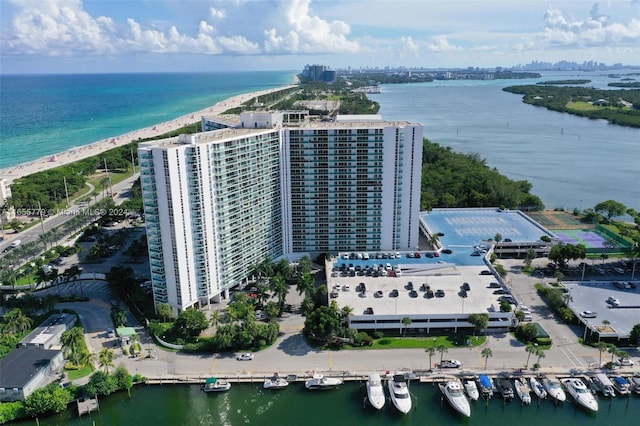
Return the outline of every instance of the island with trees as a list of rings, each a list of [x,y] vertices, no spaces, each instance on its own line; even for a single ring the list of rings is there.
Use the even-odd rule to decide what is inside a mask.
[[[596,119],[603,119],[612,124],[630,127],[640,127],[640,90],[605,90],[593,88],[570,86],[528,85],[522,86],[510,86],[502,89],[507,92],[524,95],[523,102],[531,105],[544,107],[551,110]]]

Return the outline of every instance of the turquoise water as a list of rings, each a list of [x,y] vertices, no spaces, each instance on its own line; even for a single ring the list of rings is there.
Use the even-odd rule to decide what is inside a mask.
[[[0,169],[33,160],[166,121],[203,109],[229,97],[242,93],[266,89],[293,83],[295,72],[267,72],[142,74],[48,75],[30,75],[26,76],[8,75],[0,76],[0,125],[2,136],[0,143]]]
[[[511,425],[526,426],[559,425],[567,426],[606,425],[617,426],[637,424],[640,411],[640,397],[599,399],[600,409],[596,414],[588,413],[569,401],[557,405],[547,400],[539,402],[535,397],[531,406],[521,406],[517,399],[505,404],[496,396],[486,405],[482,402],[472,403],[472,415],[469,419],[458,416],[441,398],[441,394],[434,385],[414,382],[410,386],[414,409],[407,415],[399,415],[388,401],[383,410],[377,411],[364,404],[366,393],[364,384],[348,383],[335,390],[325,391],[307,391],[300,382],[283,391],[265,391],[258,385],[234,385],[228,393],[206,394],[197,386],[143,386],[133,389],[131,399],[124,392],[100,400],[100,411],[79,418],[71,410],[63,415],[40,419],[40,425],[156,425],[232,425],[324,426],[393,425]]]

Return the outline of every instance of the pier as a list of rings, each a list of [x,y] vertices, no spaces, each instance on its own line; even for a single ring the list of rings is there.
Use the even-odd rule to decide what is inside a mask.
[[[97,397],[95,398],[86,398],[83,400],[77,400],[77,406],[79,418],[80,417],[85,414],[88,414],[94,411],[99,411],[99,405]]]

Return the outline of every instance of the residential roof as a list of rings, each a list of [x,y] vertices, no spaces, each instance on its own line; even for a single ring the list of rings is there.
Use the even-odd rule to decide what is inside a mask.
[[[43,369],[47,367],[50,363],[61,351],[55,350],[47,350],[36,348],[20,348],[12,351],[0,360],[0,388],[22,388],[27,384]]]
[[[73,327],[76,321],[76,315],[70,314],[55,314],[48,318],[31,332],[31,333],[21,340],[20,344],[27,345],[44,345],[52,339],[60,335],[65,331]]]

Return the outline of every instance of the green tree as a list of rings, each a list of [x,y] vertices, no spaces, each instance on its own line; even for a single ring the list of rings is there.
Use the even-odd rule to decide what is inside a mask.
[[[297,270],[300,275],[310,274],[312,270],[313,266],[312,259],[308,256],[303,256],[298,263]]]
[[[108,395],[114,392],[117,388],[115,381],[112,376],[105,372],[100,370],[98,370],[92,374],[88,382],[85,386],[85,392],[90,395]]]
[[[116,327],[121,327],[126,325],[126,315],[124,311],[120,308],[118,307],[112,307],[111,311],[114,323]]]
[[[537,253],[535,249],[532,248],[527,250],[527,253],[524,262],[526,267],[530,269],[533,260],[537,258]]]
[[[403,338],[406,334],[406,329],[407,329],[410,324],[411,326],[412,321],[410,317],[404,317],[402,318],[403,330]]]
[[[632,345],[636,346],[640,345],[640,323],[633,325],[631,332],[630,333],[630,342]]]
[[[623,204],[613,200],[608,200],[597,204],[594,208],[595,211],[602,214],[605,214],[609,223],[611,223],[611,218],[614,217],[623,215],[627,212],[627,207]]]
[[[296,289],[300,295],[304,294],[307,297],[314,288],[314,278],[308,272],[304,272],[299,279]]]
[[[12,333],[24,332],[30,329],[33,324],[33,320],[24,314],[20,308],[15,308],[3,316],[5,323],[5,331]]]
[[[285,300],[289,290],[289,287],[285,279],[282,275],[278,274],[271,280],[269,285],[272,292],[274,296],[278,298],[278,305],[280,310],[283,310]]]
[[[468,320],[474,327],[474,333],[484,333],[487,327],[489,322],[489,318],[488,314],[482,313],[480,314],[473,314],[469,315]]]
[[[353,315],[354,311],[353,307],[349,305],[344,305],[340,311],[340,316],[342,321],[345,326],[347,326],[349,322],[349,317]]]
[[[111,349],[107,348],[103,348],[98,355],[98,360],[100,367],[104,368],[106,373],[109,374],[109,368],[115,364],[113,362],[115,358],[115,354]]]
[[[36,390],[25,399],[24,408],[27,415],[34,417],[40,414],[52,412],[55,413],[59,413],[66,410],[67,406],[72,400],[73,397],[70,391],[62,388],[55,383]]]
[[[527,356],[527,360],[525,364],[525,369],[527,369],[530,358],[530,356],[536,352],[537,348],[533,343],[528,343],[525,348],[525,350],[528,354]]]
[[[340,326],[340,318],[338,312],[330,306],[321,306],[306,316],[304,329],[306,334],[315,339],[321,341],[328,342],[331,337],[337,333]]]
[[[193,337],[197,336],[208,327],[209,323],[205,314],[197,309],[186,309],[179,315],[174,324],[174,329],[186,337]]]
[[[537,339],[538,331],[535,325],[530,323],[520,325],[518,329],[519,333],[523,340],[527,342],[533,342]]]
[[[272,301],[269,301],[265,306],[264,311],[268,317],[273,318],[275,318],[279,316],[281,312],[277,303]]]
[[[598,342],[596,346],[599,352],[599,364],[598,364],[601,368],[602,364],[602,354],[608,350],[609,346],[610,345],[605,342]]]
[[[86,344],[84,340],[84,335],[82,327],[75,327],[62,333],[61,341],[64,354],[71,363],[77,366],[81,365],[81,358],[83,350],[86,350]]]
[[[559,243],[551,248],[548,257],[551,261],[561,266],[562,267],[566,266],[567,262],[570,260],[586,259],[586,248],[584,244],[576,244],[578,245]]]
[[[618,356],[618,358],[621,351],[616,347],[617,346],[611,345],[608,347],[608,351],[611,355],[611,363],[613,363],[615,357]]]
[[[436,347],[436,349],[440,354],[440,363],[442,363],[443,359],[443,355],[448,352],[448,348],[443,344],[440,345]]]
[[[488,358],[493,356],[492,351],[489,347],[485,347],[481,352],[482,357],[485,359],[484,369],[486,370]]]
[[[537,358],[537,360],[534,366],[535,368],[539,368],[540,366],[540,361],[541,359],[546,357],[544,350],[543,350],[540,348],[536,348],[536,350],[534,353],[534,354]]]
[[[217,329],[218,326],[221,322],[221,312],[218,310],[214,310],[216,311],[213,311],[210,317],[210,322],[211,326]]]
[[[156,306],[156,310],[158,315],[162,318],[164,322],[166,322],[172,319],[173,319],[174,315],[172,307],[169,304],[165,303],[158,303]]]
[[[115,383],[115,387],[118,389],[126,389],[130,395],[130,390],[133,384],[133,379],[131,375],[123,365],[119,365],[115,370],[112,376]]]
[[[433,364],[432,363],[432,358],[436,353],[436,348],[431,346],[424,350],[426,351],[429,357],[429,363],[430,369]]]

